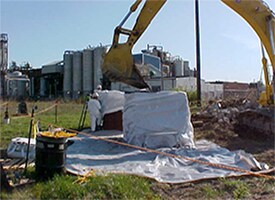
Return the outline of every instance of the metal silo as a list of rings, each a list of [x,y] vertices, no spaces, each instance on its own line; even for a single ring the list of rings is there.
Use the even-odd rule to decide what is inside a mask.
[[[64,62],[64,70],[63,87],[63,94],[65,98],[71,98],[72,96],[72,77],[73,59],[73,51],[65,51],[63,56]]]
[[[39,92],[40,96],[44,97],[46,94],[46,82],[44,77],[41,77],[40,80],[40,94]]]
[[[93,76],[93,50],[91,49],[85,49],[83,52],[83,87],[83,94],[85,95],[93,91],[94,87]]]
[[[76,99],[80,97],[82,90],[82,52],[80,51],[75,51],[73,54],[73,87],[73,99]]]
[[[189,62],[188,61],[184,61],[184,76],[191,76],[191,70],[190,72]]]
[[[14,98],[27,97],[29,94],[29,83],[30,81],[27,75],[24,75],[20,72],[18,71],[14,71],[16,72],[8,73],[5,77],[6,82],[6,86],[7,96],[10,98]]]
[[[106,54],[107,48],[105,47],[98,47],[94,49],[94,62],[93,60],[94,68],[94,88],[93,88],[94,90],[96,86],[100,84],[102,84],[102,77],[103,79],[102,73],[101,66],[103,62],[103,60],[102,56]]]
[[[17,92],[18,97],[25,97],[29,96],[29,92],[30,86],[29,88],[30,84],[30,80],[27,78],[25,78],[21,79],[23,78],[19,79],[17,82],[17,84],[18,94]]]
[[[178,58],[174,60],[175,70],[175,76],[183,76],[184,74],[184,61],[181,59]]]

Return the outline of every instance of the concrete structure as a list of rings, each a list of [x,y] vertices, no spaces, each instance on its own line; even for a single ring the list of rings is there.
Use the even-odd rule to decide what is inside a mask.
[[[173,71],[175,71],[174,75],[177,77],[182,76],[184,76],[184,61],[182,59],[178,58],[177,57],[174,61],[174,66],[175,70]]]
[[[183,77],[179,78],[171,77],[166,77],[162,79],[159,77],[156,78],[148,78],[147,77],[146,82],[150,85],[153,92],[161,91],[161,87],[162,83],[161,83],[163,80],[163,85],[164,89],[162,90],[173,90],[177,89],[188,92],[195,92],[197,88],[196,87],[197,82],[195,77]],[[206,82],[203,80],[201,81],[202,91],[202,98],[205,102],[206,101],[223,98],[223,84],[217,83],[212,83]],[[112,89],[130,92],[138,90],[138,89],[122,83],[116,82],[117,83],[112,83]]]
[[[176,78],[176,83],[175,88],[176,88],[186,91],[196,91],[197,87],[197,85],[196,81],[197,81],[195,77],[184,77],[180,78]],[[204,82],[202,79],[201,85],[205,84],[204,83]]]
[[[218,99],[223,99],[224,94],[223,93],[223,84],[218,83],[204,82],[206,83],[202,84],[202,96],[204,101],[206,101]]]
[[[40,96],[40,82],[42,75],[42,69],[40,68],[33,69],[29,70],[28,75],[28,76],[30,80],[30,98],[32,98],[36,100],[38,100]]]
[[[249,84],[247,83],[229,82],[223,82],[223,89],[224,97],[225,99],[236,98],[244,98],[248,95],[250,91],[249,88]]]
[[[79,51],[64,51],[63,60],[43,65],[41,70],[30,70],[27,74],[31,75],[30,84],[30,96],[38,96],[37,90],[42,98],[56,98],[62,96],[67,99],[77,99],[90,93],[100,84],[104,86],[106,82],[105,88],[125,91],[127,92],[136,91],[137,89],[128,85],[118,82],[111,83],[108,79],[104,77],[101,70],[101,66],[103,62],[103,57],[108,49],[104,46],[97,47],[92,47]],[[151,87],[154,92],[162,90],[173,90],[177,89],[189,92],[195,92],[197,89],[197,81],[195,76],[194,78],[194,70],[191,70],[189,66],[189,62],[179,57],[173,57],[167,52],[162,52],[162,48],[158,49],[153,48],[153,50],[148,49],[142,53],[137,54],[133,56],[135,62],[140,70],[146,81]],[[202,99],[207,101],[212,99],[216,99],[232,97],[243,97],[247,94],[248,84],[221,82],[206,82],[202,79],[201,83],[202,93]],[[9,90],[9,94],[12,94],[11,90]]]
[[[41,97],[52,98],[56,98],[62,96],[63,92],[63,71],[64,65],[63,61],[56,61],[42,66],[41,76],[40,81],[40,95]]]

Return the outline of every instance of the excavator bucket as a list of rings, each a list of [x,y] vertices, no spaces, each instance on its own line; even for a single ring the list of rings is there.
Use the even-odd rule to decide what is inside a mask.
[[[134,63],[131,51],[134,45],[148,26],[154,17],[158,12],[167,0],[161,0],[155,1],[147,0],[142,8],[134,26],[132,30],[122,28],[123,25],[131,14],[131,13],[135,11],[142,0],[136,0],[134,4],[131,7],[129,12],[123,20],[115,30],[112,45],[110,49],[104,58],[104,60],[102,68],[102,72],[112,81],[119,81],[141,89],[144,88],[150,88],[143,78],[140,72]],[[119,43],[120,33],[128,36],[127,42],[123,43]]]
[[[128,46],[130,45],[124,44],[117,44],[113,46],[112,46],[108,52],[104,57],[103,61],[102,70],[103,74],[107,76],[111,81],[117,81],[125,83],[137,88],[149,88],[148,84],[145,82],[140,72],[135,65],[133,59],[131,52],[131,47]]]

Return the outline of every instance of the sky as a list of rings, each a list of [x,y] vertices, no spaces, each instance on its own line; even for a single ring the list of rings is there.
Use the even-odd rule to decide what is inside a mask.
[[[82,50],[88,46],[111,45],[114,29],[121,21],[128,11],[134,0],[35,0],[0,0],[0,32],[9,34],[9,62],[14,61],[18,64],[29,62],[35,68],[39,68],[44,64],[63,59],[64,50]],[[199,0],[200,16],[201,64],[201,77],[207,81],[225,81],[254,82],[260,80],[262,72],[260,42],[256,34],[250,26],[236,13],[219,0]],[[169,51],[174,56],[179,56],[190,62],[190,67],[194,68],[196,64],[195,47],[195,33],[194,0],[168,0],[155,17],[133,48],[133,53],[139,53],[142,49],[146,49],[147,44],[162,46],[165,51]],[[138,9],[131,17],[123,27],[132,28],[139,11]],[[275,0],[264,0],[274,12],[275,10]]]

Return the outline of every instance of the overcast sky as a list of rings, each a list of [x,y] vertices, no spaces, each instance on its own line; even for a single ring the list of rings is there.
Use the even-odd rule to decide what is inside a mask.
[[[1,33],[8,33],[9,41],[9,62],[16,61],[18,65],[28,60],[36,68],[56,60],[62,60],[64,50],[82,50],[89,45],[94,46],[111,44],[114,29],[126,14],[134,0],[100,0],[50,0],[46,1],[36,0],[28,1],[0,0],[1,14]],[[217,80],[246,82],[259,81],[261,72],[261,58],[260,43],[256,34],[248,24],[237,14],[219,0],[200,0],[201,58],[202,78],[208,81],[213,81]],[[147,44],[163,46],[164,50],[170,52],[174,56],[178,55],[190,62],[190,67],[195,68],[194,0],[168,0],[133,48],[133,53],[137,53],[146,48]],[[139,11],[130,18],[125,28],[131,28]],[[264,0],[274,12],[275,6],[275,0]]]

